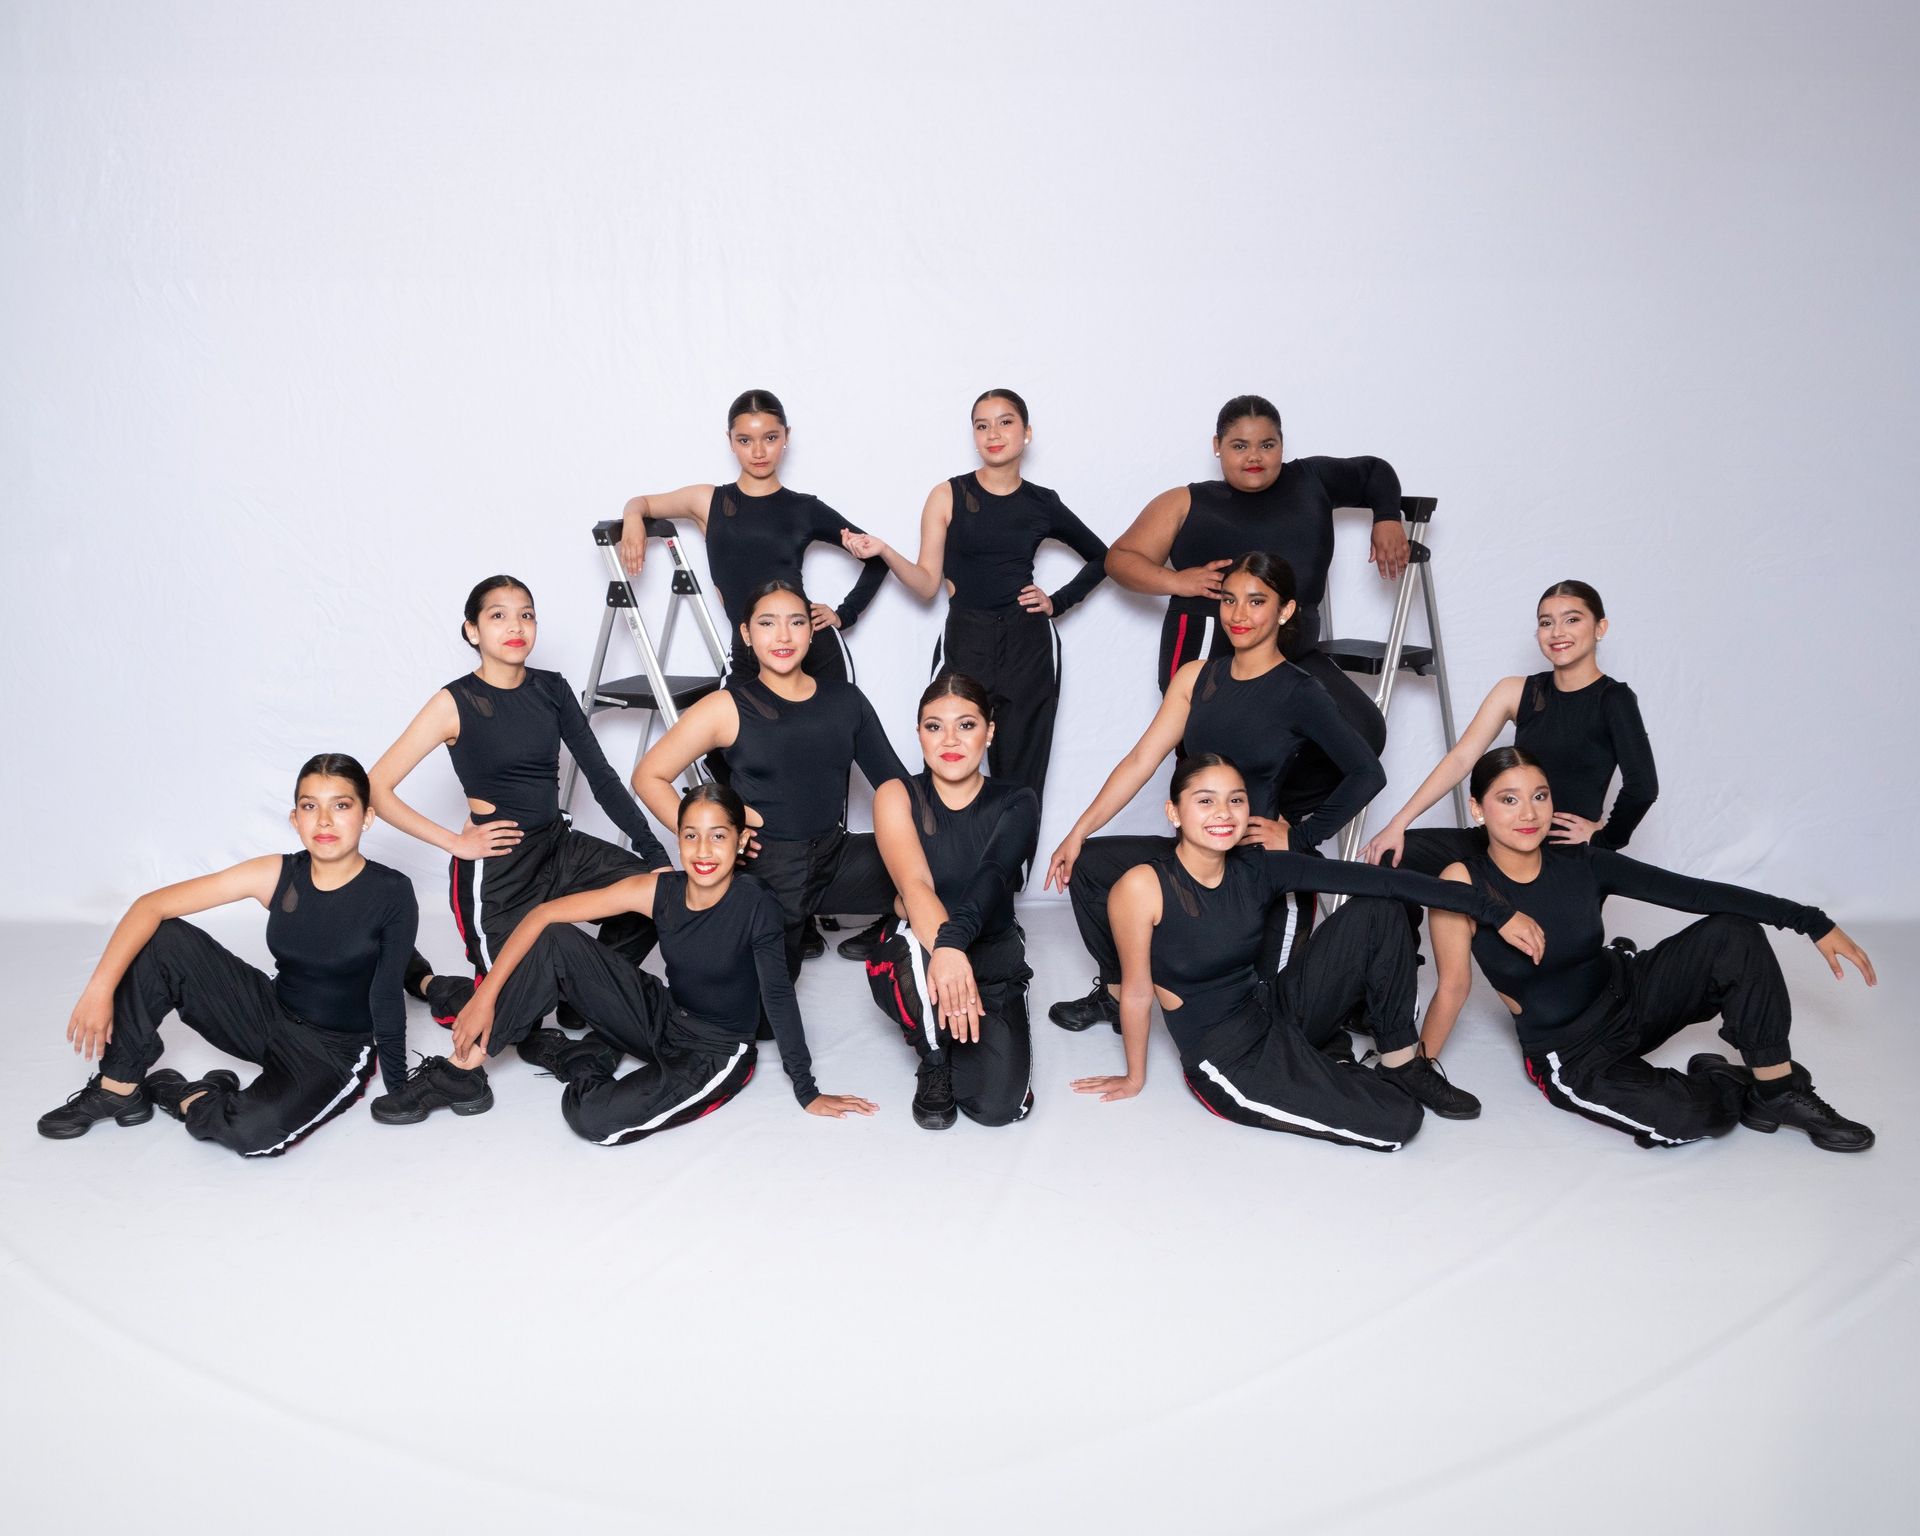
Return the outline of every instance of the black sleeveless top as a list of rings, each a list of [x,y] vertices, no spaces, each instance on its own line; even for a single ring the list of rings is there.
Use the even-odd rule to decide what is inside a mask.
[[[749,497],[732,484],[715,487],[707,524],[707,545],[710,570],[730,623],[730,632],[737,643],[738,627],[747,620],[749,594],[770,580],[782,577],[805,591],[801,565],[807,545],[818,542],[839,549],[841,530],[860,531],[819,498],[782,487],[767,496]],[[877,557],[866,561],[855,585],[837,609],[843,629],[851,628],[874,596],[886,574],[885,562]]]
[[[1625,846],[1659,794],[1653,754],[1633,690],[1623,682],[1604,676],[1580,689],[1559,691],[1550,671],[1525,678],[1515,719],[1515,745],[1538,757],[1553,794],[1554,808],[1607,824],[1591,840],[1595,847],[1618,849]],[[1617,765],[1623,780],[1610,815],[1606,811],[1606,793]]]
[[[1309,742],[1319,746],[1342,771],[1343,779],[1322,805],[1289,832],[1289,845],[1299,851],[1312,849],[1358,814],[1387,782],[1377,757],[1339,709],[1318,680],[1288,661],[1252,679],[1234,679],[1230,656],[1203,662],[1194,684],[1184,741],[1187,752],[1216,752],[1231,758],[1245,774],[1252,815],[1271,819],[1277,814],[1279,786],[1302,746]]]
[[[944,573],[955,587],[949,602],[955,607],[989,610],[1016,608],[1019,592],[1034,582],[1033,559],[1040,543],[1052,538],[1073,548],[1087,563],[1066,585],[1050,595],[1056,618],[1079,601],[1104,579],[1107,547],[1051,490],[1025,481],[1009,495],[988,492],[973,473],[950,479],[953,506],[945,547]]]

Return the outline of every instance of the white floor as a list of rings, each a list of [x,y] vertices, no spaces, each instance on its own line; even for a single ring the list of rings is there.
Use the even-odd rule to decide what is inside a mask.
[[[0,1080],[1,1515],[11,1531],[96,1530],[131,1516],[160,1531],[974,1531],[1911,1531],[1920,1354],[1920,1094],[1911,1017],[1920,988],[1914,929],[1857,930],[1882,967],[1879,991],[1834,984],[1804,940],[1776,937],[1798,1000],[1797,1052],[1837,1104],[1881,1133],[1866,1156],[1825,1155],[1790,1133],[1653,1152],[1547,1106],[1525,1080],[1489,993],[1478,991],[1447,1064],[1487,1105],[1478,1123],[1435,1122],[1391,1158],[1229,1126],[1186,1093],[1162,1034],[1142,1099],[1104,1106],[1071,1095],[1069,1077],[1118,1067],[1116,1036],[1067,1036],[1044,1022],[1044,1001],[1084,989],[1087,972],[1063,906],[1028,909],[1035,969],[1037,1109],[1023,1126],[926,1134],[910,1122],[911,1055],[870,1006],[859,968],[828,957],[801,984],[822,1086],[880,1100],[875,1122],[817,1121],[796,1109],[771,1051],[743,1098],[698,1125],[618,1150],[578,1142],[558,1120],[556,1084],[516,1061],[499,1068],[492,1114],[387,1129],[358,1109],[283,1159],[245,1164],[164,1120],[50,1143],[31,1124],[82,1080],[60,1030],[102,935],[77,929],[1,928],[13,1066]],[[212,1066],[212,1050],[177,1026],[170,1064]],[[258,959],[257,922],[218,931]],[[436,1050],[444,1036],[416,1014],[415,1047]],[[1713,1047],[1703,1026],[1660,1059]],[[1645,941],[1673,925],[1650,915],[1634,929]]]

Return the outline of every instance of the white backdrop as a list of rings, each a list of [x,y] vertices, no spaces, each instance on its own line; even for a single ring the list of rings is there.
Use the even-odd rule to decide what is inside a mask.
[[[966,411],[982,387],[1015,386],[1036,412],[1028,469],[1110,538],[1155,491],[1209,474],[1212,413],[1231,393],[1267,392],[1286,413],[1289,453],[1379,453],[1440,504],[1436,562],[1462,719],[1498,675],[1542,666],[1530,642],[1534,595],[1563,575],[1594,581],[1615,613],[1603,661],[1639,690],[1664,784],[1635,852],[1865,916],[1920,914],[1911,837],[1880,846],[1909,799],[1910,496],[1915,485],[1916,25],[1901,5],[1524,5],[923,7],[379,4],[6,4],[0,122],[0,466],[11,639],[0,777],[11,814],[0,915],[107,915],[142,888],[282,845],[293,768],[313,750],[349,749],[370,762],[467,655],[454,630],[469,583],[500,567],[532,582],[544,621],[536,662],[582,676],[603,581],[585,529],[635,492],[725,476],[724,405],[749,385],[780,392],[796,427],[786,479],[908,547],[927,487],[972,465]],[[1107,587],[1062,625],[1068,675],[1044,839],[1049,848],[1151,712],[1154,605]],[[851,636],[863,679],[903,749],[939,617],[890,585]],[[1378,824],[1418,781],[1440,744],[1430,685],[1410,683],[1396,708]],[[1359,515],[1345,527],[1335,592],[1343,630],[1386,625]],[[418,875],[433,912],[439,856],[381,829],[369,849]],[[460,805],[443,757],[409,781],[415,802],[451,821]],[[820,553],[809,579],[836,596],[853,566]]]

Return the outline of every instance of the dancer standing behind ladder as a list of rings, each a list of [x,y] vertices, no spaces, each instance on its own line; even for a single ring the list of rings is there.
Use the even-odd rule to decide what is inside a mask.
[[[1022,478],[1020,463],[1032,437],[1026,403],[1017,393],[1002,389],[983,393],[973,406],[973,433],[982,468],[942,482],[931,490],[922,513],[918,561],[911,561],[876,536],[844,533],[846,548],[864,558],[877,555],[916,596],[931,601],[945,581],[950,600],[943,637],[935,648],[933,676],[960,672],[985,686],[994,722],[988,765],[994,778],[1028,786],[1043,800],[1059,695],[1061,647],[1052,621],[1079,602],[1104,579],[1107,547],[1052,491]],[[1072,580],[1050,595],[1034,583],[1034,557],[1040,543],[1052,539],[1070,546],[1086,562]]]
[[[707,540],[709,567],[732,633],[732,666],[749,674],[755,669],[750,649],[740,636],[752,594],[774,578],[790,582],[795,590],[804,590],[802,564],[806,548],[815,542],[841,548],[841,534],[862,532],[819,498],[789,490],[780,481],[779,468],[791,438],[784,406],[770,391],[750,390],[737,397],[728,410],[728,442],[741,470],[731,485],[694,484],[669,492],[634,496],[625,505],[619,555],[629,575],[642,570],[646,552],[645,518],[689,519]],[[854,586],[840,605],[811,604],[811,625],[822,641],[808,652],[807,674],[852,682],[855,670],[841,632],[852,627],[873,598],[887,573],[884,561],[868,558]]]
[[[560,674],[528,667],[538,629],[533,597],[523,581],[499,574],[476,584],[466,603],[462,637],[479,653],[480,666],[437,691],[372,771],[374,809],[393,826],[450,854],[452,909],[475,977],[485,975],[497,951],[526,913],[542,901],[667,866],[668,859],[640,810],[608,763],[569,685]],[[440,825],[399,798],[396,788],[435,747],[445,745],[469,805],[468,821],[458,833]],[[591,787],[596,803],[634,844],[632,853],[574,829],[559,804],[559,748],[563,741]],[[429,1003],[437,1020],[448,1025],[473,992],[468,978],[433,974],[417,956],[408,974],[408,989]],[[636,966],[654,946],[652,924],[629,915],[604,924],[600,938]]]
[[[1036,848],[1039,804],[1030,786],[980,772],[997,730],[987,689],[970,677],[950,671],[932,681],[920,699],[917,730],[926,765],[923,773],[880,786],[874,801],[875,836],[906,917],[888,919],[866,965],[875,1001],[921,1057],[912,1116],[921,1127],[940,1130],[954,1123],[957,1109],[979,1124],[998,1127],[1024,1118],[1031,1108],[1031,1048],[1025,983],[1031,978],[1013,902]]]
[[[1534,917],[1547,931],[1546,955],[1537,966],[1520,965],[1470,922],[1436,911],[1430,922],[1439,976],[1422,1034],[1427,1049],[1437,1055],[1467,998],[1474,960],[1514,1017],[1528,1075],[1550,1103],[1632,1136],[1643,1147],[1671,1146],[1727,1132],[1737,1122],[1769,1134],[1784,1125],[1805,1131],[1817,1147],[1840,1152],[1863,1151],[1873,1144],[1873,1131],[1836,1113],[1815,1091],[1806,1068],[1792,1060],[1788,1041],[1791,1009],[1784,978],[1760,924],[1790,929],[1811,938],[1838,979],[1845,959],[1876,985],[1869,957],[1822,911],[1742,888],[1678,875],[1596,845],[1541,846],[1557,819],[1547,775],[1529,752],[1508,746],[1482,756],[1471,773],[1471,808],[1487,829],[1488,850],[1446,870],[1442,882],[1467,884]],[[1601,906],[1611,894],[1706,916],[1639,954],[1606,944]],[[1747,1065],[1735,1068],[1717,1054],[1695,1054],[1684,1072],[1650,1066],[1643,1056],[1688,1026],[1715,1017]]]
[[[1263,396],[1243,395],[1228,401],[1218,414],[1213,445],[1224,479],[1174,488],[1154,498],[1110,549],[1106,568],[1114,581],[1131,590],[1170,598],[1163,622],[1156,682],[1163,692],[1187,660],[1225,655],[1228,646],[1213,624],[1222,575],[1233,560],[1252,550],[1268,551],[1290,564],[1298,582],[1300,637],[1290,658],[1319,681],[1377,758],[1386,741],[1386,723],[1373,703],[1320,648],[1320,613],[1334,549],[1333,509],[1344,506],[1368,506],[1375,517],[1369,556],[1385,579],[1398,579],[1408,560],[1408,541],[1400,520],[1400,482],[1392,466],[1383,459],[1312,457],[1283,462],[1280,414]],[[1324,800],[1341,774],[1323,752],[1310,749],[1301,753],[1280,792],[1279,813],[1293,821]]]
[[[1295,608],[1293,574],[1284,561],[1257,551],[1229,563],[1217,609],[1232,655],[1187,663],[1178,671],[1146,733],[1113,772],[1049,860],[1046,883],[1069,891],[1077,924],[1098,971],[1089,995],[1054,1004],[1048,1016],[1063,1029],[1080,1030],[1102,1022],[1119,1029],[1119,961],[1107,912],[1109,891],[1126,870],[1172,849],[1167,837],[1091,836],[1122,810],[1172,753],[1218,753],[1232,759],[1247,771],[1251,814],[1246,836],[1256,845],[1306,854],[1362,810],[1386,782],[1379,760],[1314,677],[1290,662]],[[1280,786],[1300,753],[1314,747],[1339,768],[1339,777],[1325,797],[1310,807],[1296,804],[1292,819],[1279,813]],[[1312,924],[1313,888],[1306,885],[1273,909],[1262,975],[1273,976]]]
[[[67,1104],[40,1117],[40,1135],[71,1140],[105,1117],[125,1127],[149,1120],[156,1105],[186,1125],[189,1134],[248,1156],[278,1156],[351,1105],[363,1091],[376,1059],[389,1090],[406,1082],[406,1018],[401,986],[419,917],[413,889],[404,874],[365,859],[358,846],[373,817],[366,771],[345,753],[313,756],[299,771],[291,820],[303,851],[261,857],[140,896],[117,926],[68,1023],[67,1037],[85,1060],[99,1059],[100,1070]],[[250,897],[268,908],[266,939],[277,966],[271,979],[182,918]],[[160,1021],[177,1008],[182,1021],[222,1051],[260,1065],[260,1074],[242,1090],[236,1073],[218,1068],[191,1082],[174,1070],[149,1071],[161,1055]]]
[[[1112,921],[1121,956],[1125,1074],[1078,1079],[1074,1089],[1110,1101],[1136,1096],[1144,1086],[1151,1005],[1157,995],[1191,1090],[1211,1111],[1237,1123],[1383,1151],[1396,1151],[1419,1129],[1423,1105],[1448,1118],[1473,1118],[1481,1107],[1472,1096],[1452,1088],[1419,1049],[1414,1026],[1415,966],[1411,936],[1395,901],[1420,901],[1469,912],[1523,954],[1537,959],[1544,945],[1538,925],[1483,891],[1359,863],[1311,860],[1290,853],[1238,848],[1250,816],[1245,780],[1232,763],[1214,753],[1182,758],[1170,783],[1167,815],[1179,833],[1175,851],[1129,870],[1113,888]],[[1303,885],[1355,896],[1295,950],[1277,980],[1270,982],[1255,969],[1270,904]],[[1359,1014],[1384,1054],[1372,1073],[1354,1063],[1342,1028]]]
[[[805,592],[781,577],[746,595],[747,616],[740,642],[749,646],[757,668],[734,670],[723,688],[695,702],[645,754],[633,775],[633,789],[658,817],[673,817],[680,796],[674,782],[699,758],[720,748],[728,755],[733,785],[746,806],[752,873],[773,892],[783,910],[789,975],[797,978],[814,915],[821,911],[885,912],[892,907],[895,892],[870,834],[849,834],[845,825],[850,768],[856,761],[874,788],[906,775],[871,706],[851,681],[808,675],[803,666],[815,633]]]
[[[800,1105],[816,1115],[871,1114],[876,1106],[857,1097],[821,1095],[814,1081],[802,1022],[786,966],[779,908],[759,882],[735,876],[745,829],[744,808],[730,789],[709,783],[687,792],[678,807],[677,834],[684,869],[630,877],[603,889],[567,895],[535,907],[515,930],[454,1026],[452,1057],[430,1059],[402,1091],[374,1101],[373,1116],[386,1123],[415,1123],[440,1106],[471,1115],[491,1106],[485,1057],[538,1035],[551,1037],[534,1053],[566,1082],[561,1113],[574,1132],[601,1145],[625,1144],[698,1119],[733,1098],[753,1075],[757,1056],[754,1037],[764,1009]],[[657,928],[668,980],[665,986],[571,926],[624,913],[644,914]],[[536,1025],[560,1002],[567,1002],[593,1031],[578,1043]],[[639,1057],[644,1065],[615,1077],[623,1052]]]
[[[1658,796],[1659,787],[1652,749],[1631,687],[1600,672],[1596,647],[1609,625],[1598,591],[1583,581],[1566,580],[1549,587],[1536,606],[1536,640],[1552,670],[1530,676],[1505,678],[1490,691],[1461,738],[1363,852],[1364,859],[1431,874],[1486,852],[1485,832],[1475,829],[1412,826],[1414,821],[1462,782],[1508,722],[1515,724],[1515,745],[1539,761],[1554,793],[1556,809],[1547,842],[1623,849]],[[1605,798],[1617,766],[1622,785],[1609,813]]]

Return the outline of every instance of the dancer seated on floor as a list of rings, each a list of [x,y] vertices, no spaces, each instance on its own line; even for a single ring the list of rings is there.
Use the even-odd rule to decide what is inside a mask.
[[[389,824],[450,854],[452,909],[474,976],[483,976],[509,934],[532,907],[542,901],[669,865],[642,812],[607,762],[571,688],[561,674],[528,666],[538,629],[533,597],[523,581],[499,574],[477,584],[467,598],[462,636],[479,653],[480,666],[438,690],[371,771],[375,809]],[[461,831],[447,829],[398,798],[397,787],[421,761],[444,744],[468,801],[469,815]],[[563,741],[600,806],[634,845],[631,852],[575,829],[559,804],[559,749]],[[416,955],[409,969],[407,986],[447,1025],[472,994],[473,981],[464,976],[437,975]],[[629,913],[603,926],[599,938],[637,965],[654,946],[653,927]]]
[[[566,1081],[562,1114],[575,1133],[601,1145],[622,1145],[698,1119],[733,1098],[754,1074],[756,1029],[764,1010],[799,1104],[823,1118],[872,1113],[877,1106],[859,1097],[821,1094],[814,1081],[802,1020],[786,966],[780,909],[760,882],[736,873],[746,826],[745,809],[733,790],[708,783],[682,797],[675,817],[684,872],[664,870],[541,903],[518,925],[454,1025],[452,1058],[430,1057],[401,1091],[375,1100],[371,1113],[383,1123],[414,1123],[443,1105],[470,1116],[493,1103],[484,1061],[510,1044]],[[668,977],[665,985],[571,926],[621,913],[643,913],[656,927]],[[581,1041],[537,1025],[560,1002],[567,1002],[592,1031]],[[623,1052],[644,1064],[616,1077]]]
[[[1549,587],[1536,606],[1536,640],[1552,668],[1544,673],[1503,678],[1489,693],[1461,738],[1364,850],[1363,858],[1431,875],[1486,851],[1486,837],[1479,829],[1413,826],[1413,822],[1463,781],[1509,721],[1515,726],[1514,744],[1541,763],[1554,790],[1556,807],[1548,844],[1582,844],[1623,849],[1659,794],[1653,752],[1631,687],[1600,672],[1596,648],[1609,626],[1598,591],[1583,581],[1566,580]],[[1617,766],[1622,785],[1609,813],[1605,799]]]
[[[402,873],[365,859],[358,846],[372,819],[367,774],[353,757],[329,752],[312,757],[300,770],[290,819],[303,851],[268,855],[140,896],[117,926],[68,1023],[67,1037],[84,1059],[101,1064],[84,1089],[39,1120],[39,1133],[58,1140],[81,1136],[100,1118],[131,1126],[150,1119],[155,1105],[186,1124],[189,1134],[248,1156],[277,1156],[355,1102],[377,1060],[388,1088],[406,1080],[406,1024],[402,982],[419,917],[412,885]],[[182,918],[247,898],[268,908],[267,942],[277,967],[271,979]],[[243,1089],[235,1072],[219,1068],[190,1081],[174,1070],[149,1071],[163,1053],[160,1023],[174,1009],[186,1024],[224,1052],[259,1065],[261,1072]]]
[[[995,723],[988,761],[994,780],[1027,785],[1043,798],[1060,690],[1060,644],[1052,622],[1090,593],[1105,578],[1106,545],[1050,490],[1023,479],[1019,465],[1033,437],[1024,400],[1010,389],[982,393],[972,409],[973,436],[982,467],[935,485],[922,510],[918,558],[913,562],[874,535],[843,534],[842,541],[857,556],[879,555],[904,585],[923,601],[934,599],[944,584],[950,594],[945,626],[933,658],[933,676],[955,671],[976,679],[988,691]],[[1041,542],[1065,542],[1086,562],[1072,579],[1051,595],[1035,584],[1034,559]]]
[[[1501,900],[1476,889],[1378,867],[1240,847],[1250,815],[1245,778],[1231,761],[1212,753],[1184,757],[1173,773],[1166,811],[1179,836],[1174,851],[1128,871],[1112,889],[1112,922],[1121,962],[1125,1075],[1078,1078],[1074,1090],[1112,1100],[1133,1097],[1144,1087],[1151,1004],[1157,996],[1191,1091],[1213,1112],[1238,1123],[1385,1151],[1397,1150],[1418,1130],[1424,1106],[1449,1119],[1477,1116],[1479,1101],[1448,1084],[1419,1048],[1415,1033],[1415,967],[1411,937],[1396,902],[1416,901],[1468,912],[1521,954],[1536,959],[1544,947],[1540,928]],[[1265,980],[1256,966],[1269,905],[1304,885],[1354,897],[1297,947],[1277,979]],[[1375,1072],[1354,1064],[1344,1030],[1349,1020],[1372,1033],[1383,1055]]]
[[[925,1129],[952,1126],[958,1110],[982,1125],[1000,1126],[1025,1118],[1031,1107],[1031,1048],[1025,984],[1031,976],[1013,903],[1035,852],[1040,808],[1031,786],[982,774],[981,764],[997,730],[987,689],[969,676],[947,672],[928,686],[919,702],[918,733],[927,768],[911,778],[888,781],[874,794],[875,835],[905,917],[889,917],[866,965],[875,1001],[921,1057],[912,1117]]]
[[[1440,977],[1423,1030],[1426,1048],[1437,1055],[1467,996],[1474,960],[1514,1017],[1528,1074],[1550,1103],[1634,1136],[1640,1146],[1672,1146],[1727,1132],[1736,1121],[1766,1133],[1791,1125],[1827,1151],[1861,1151],[1873,1145],[1872,1131],[1839,1115],[1815,1093],[1807,1068],[1791,1060],[1788,1037],[1791,1009],[1783,975],[1759,924],[1791,929],[1812,939],[1838,978],[1843,957],[1876,984],[1869,957],[1820,910],[1742,888],[1674,874],[1593,844],[1541,846],[1557,819],[1546,775],[1532,754],[1510,746],[1482,756],[1470,776],[1473,813],[1487,828],[1488,851],[1447,868],[1443,881],[1465,883],[1534,917],[1546,929],[1547,949],[1539,965],[1521,965],[1470,921],[1435,912],[1431,926]],[[1605,943],[1601,904],[1612,894],[1707,916],[1642,953]],[[1641,1058],[1685,1027],[1715,1017],[1747,1066],[1735,1067],[1718,1054],[1695,1054],[1685,1072],[1654,1067]]]
[[[645,755],[633,774],[633,789],[657,817],[671,817],[679,795],[674,782],[704,755],[721,748],[727,756],[732,784],[747,807],[751,871],[773,892],[784,914],[789,974],[797,978],[815,913],[890,911],[895,893],[871,834],[848,834],[845,824],[850,768],[856,761],[874,788],[906,775],[867,699],[850,681],[809,675],[803,668],[814,637],[809,602],[797,584],[778,577],[748,595],[741,635],[756,661],[753,669],[735,668],[723,688],[695,702]]]
[[[1063,1029],[1081,1030],[1100,1022],[1119,1028],[1119,963],[1107,914],[1109,891],[1126,870],[1171,850],[1172,839],[1154,836],[1092,837],[1144,787],[1170,753],[1222,753],[1248,774],[1251,844],[1307,854],[1358,814],[1387,781],[1377,757],[1315,677],[1291,662],[1296,612],[1294,574],[1284,559],[1256,551],[1232,560],[1221,582],[1218,616],[1232,654],[1187,662],[1175,675],[1150,726],[1051,856],[1045,884],[1067,890],[1084,943],[1098,970],[1088,996],[1053,1004],[1048,1016]],[[1275,974],[1313,923],[1314,895],[1309,886],[1272,912],[1262,974]],[[1339,769],[1318,797],[1281,814],[1282,782],[1308,747]]]

